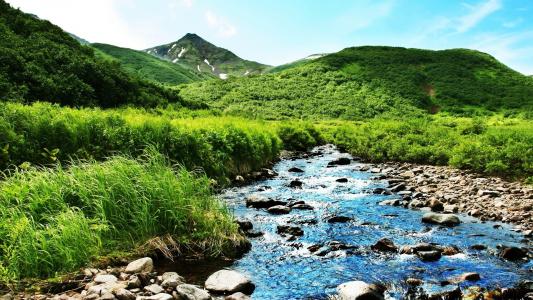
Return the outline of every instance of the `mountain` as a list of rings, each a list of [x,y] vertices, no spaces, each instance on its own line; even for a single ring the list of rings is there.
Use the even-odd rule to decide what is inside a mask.
[[[301,65],[302,65],[312,60],[320,58],[329,54],[325,53],[320,53],[318,54],[313,54],[301,59],[285,64],[269,68],[264,72],[267,73],[275,73]]]
[[[276,73],[232,79],[227,81],[195,83],[182,88],[180,94],[184,99],[204,103],[229,113],[275,119],[282,118],[334,118],[357,119],[392,114],[400,117],[410,114],[445,111],[457,114],[474,114],[478,111],[499,110],[533,110],[533,79],[507,67],[488,54],[468,49],[456,49],[436,51],[394,47],[366,46],[349,48],[316,59],[302,61],[288,66]]]
[[[89,45],[90,43],[90,42],[74,34],[70,33],[68,33],[71,37],[78,41],[80,44],[85,45]]]
[[[96,54],[105,58],[118,61],[125,70],[142,78],[150,80],[155,82],[174,85],[208,79],[216,77],[212,73],[199,72],[171,62],[153,56],[144,52],[105,44],[96,43],[91,46],[98,50]]]
[[[225,80],[229,75],[236,76],[243,76],[262,73],[268,66],[255,62],[242,59],[230,51],[216,46],[206,41],[196,34],[189,33],[177,41],[163,45],[151,48],[145,50],[145,52],[172,62],[200,72],[213,74]]]
[[[143,106],[153,106],[173,102],[182,102],[175,91],[163,88],[158,85],[141,79],[126,72],[118,63],[105,60],[96,56],[93,49],[82,45],[59,27],[14,8],[2,0],[0,0],[0,68],[0,100],[24,102],[45,101],[74,106],[90,106],[113,107],[126,104],[131,104]]]

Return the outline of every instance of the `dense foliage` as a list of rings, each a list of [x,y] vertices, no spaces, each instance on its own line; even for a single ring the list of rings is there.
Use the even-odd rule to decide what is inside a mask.
[[[95,53],[105,58],[118,61],[125,70],[137,76],[154,82],[174,85],[214,78],[210,73],[200,72],[182,66],[153,56],[141,51],[118,47],[106,44],[91,44],[92,47],[101,51]]]
[[[15,173],[8,179],[0,183],[0,281],[6,282],[26,277],[54,276],[59,272],[73,271],[100,255],[109,253],[114,250],[132,250],[154,237],[166,237],[166,241],[191,247],[195,245],[207,254],[227,251],[233,245],[243,243],[243,238],[237,233],[237,227],[228,211],[213,197],[207,177],[198,177],[181,168],[172,169],[161,155],[151,154],[138,161],[122,157],[115,157],[104,163],[84,162],[67,169],[31,170]]]
[[[0,0],[0,100],[25,102],[46,101],[74,106],[85,105],[108,107],[114,107],[124,104],[134,104],[144,106],[153,106],[164,103],[181,101],[176,93],[130,75],[123,70],[118,63],[98,59],[91,48],[82,45],[58,27],[50,23],[12,8],[2,0]]]
[[[461,115],[488,114],[492,110],[504,110],[514,113],[526,114],[533,109],[533,80],[508,68],[486,54],[470,50],[460,49],[438,51],[385,47],[358,47],[351,48],[313,60],[297,63],[277,73],[245,78],[235,78],[225,81],[212,81],[195,83],[182,88],[180,95],[188,100],[205,103],[231,114],[239,114],[263,118],[323,118],[362,119],[377,116],[411,116],[423,111],[435,112],[442,110]]]
[[[206,41],[197,35],[189,33],[177,41],[167,44],[147,49],[147,53],[163,58],[183,66],[192,70],[196,70],[200,69],[202,73],[213,74],[220,74],[220,73],[237,76],[242,76],[246,74],[259,74],[269,66],[252,61],[245,60],[239,57],[230,51],[216,46]],[[205,61],[206,59],[211,66],[209,66]],[[214,70],[210,67],[215,66]]]

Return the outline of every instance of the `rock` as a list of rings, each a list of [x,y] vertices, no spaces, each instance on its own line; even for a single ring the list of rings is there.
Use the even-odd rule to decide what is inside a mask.
[[[344,165],[349,165],[351,162],[352,161],[348,158],[346,157],[342,157],[328,163],[328,166]]]
[[[314,207],[308,204],[304,204],[306,203],[302,204],[297,204],[292,206],[292,209],[303,210],[313,210],[314,208]]]
[[[378,203],[378,205],[383,206],[400,206],[400,200],[398,199],[388,199],[390,200],[385,200]]]
[[[126,273],[147,273],[152,272],[153,268],[153,262],[151,258],[149,257],[146,257],[139,259],[132,262],[128,264],[125,270]]]
[[[427,213],[423,215],[422,220],[423,222],[428,223],[437,224],[447,226],[455,226],[460,224],[461,222],[459,218],[455,215],[451,214],[450,214]]]
[[[209,276],[205,283],[205,288],[210,291],[218,293],[229,293],[242,292],[247,294],[251,294],[255,288],[254,284],[247,277],[236,271],[230,270],[220,270]]]
[[[245,236],[251,238],[255,238],[260,237],[264,235],[264,233],[259,231],[247,231],[245,234]]]
[[[377,286],[372,284],[368,284],[362,281],[350,281],[342,284],[337,287],[337,292],[340,300],[384,300],[384,290]]]
[[[429,207],[431,208],[431,211],[436,212],[440,212],[444,210],[444,206],[439,200],[435,199],[431,199],[429,203]]]
[[[150,284],[152,285],[145,286],[144,289],[147,292],[154,294],[158,294],[164,292],[164,289],[160,286],[156,284]]]
[[[527,252],[523,249],[516,247],[503,247],[500,251],[498,256],[504,259],[512,261],[516,261],[521,260],[527,257]]]
[[[386,238],[381,238],[383,239],[378,240],[375,244],[371,246],[371,249],[375,251],[388,252],[397,252],[398,249],[391,240]]]
[[[261,176],[265,178],[273,178],[279,175],[278,174],[278,173],[270,169],[266,168],[262,168],[261,171]]]
[[[289,183],[289,187],[294,188],[302,188],[303,184],[303,182],[297,179],[295,180],[294,180]]]
[[[103,295],[110,292],[127,287],[126,284],[121,283],[117,282],[106,282],[108,283],[103,283],[98,285],[90,286],[87,290],[87,294],[92,294]]]
[[[131,276],[127,283],[127,288],[130,289],[138,288],[142,287],[142,283],[140,279],[137,276],[133,275],[135,276]]]
[[[406,189],[406,185],[403,183],[399,183],[401,184],[398,184],[390,188],[391,193],[392,192],[395,193],[402,191]]]
[[[441,254],[445,256],[450,256],[455,255],[461,253],[459,248],[455,246],[447,246],[440,249],[441,250]]]
[[[235,222],[238,224],[240,229],[244,232],[248,231],[253,229],[253,223],[247,220],[236,220]]]
[[[423,281],[421,279],[413,278],[407,278],[406,281],[407,284],[411,286],[419,286],[423,284]]]
[[[459,209],[457,205],[451,204],[449,205],[445,205],[443,206],[444,210],[444,212],[451,213],[457,213]]]
[[[98,275],[94,278],[94,282],[99,283],[97,284],[103,283],[114,282],[118,281],[117,277],[113,275],[105,274],[102,274]]]
[[[239,175],[237,175],[234,180],[236,182],[234,183],[240,184],[244,184],[245,182],[245,180],[243,176]]]
[[[350,217],[344,216],[332,216],[334,217],[330,217],[327,221],[329,223],[344,223],[348,222],[352,220]]]
[[[172,295],[165,293],[158,293],[158,294],[146,297],[137,297],[137,300],[172,300],[174,299]]]
[[[122,288],[115,291],[114,290],[115,297],[119,300],[134,300],[136,299],[136,295],[130,291],[126,289]]]
[[[116,299],[114,294],[110,292],[107,292],[100,296],[99,300],[112,300]],[[68,296],[66,299],[70,299]]]
[[[272,214],[287,214],[291,212],[291,208],[283,205],[275,205],[277,206],[273,206],[267,209],[268,212]]]
[[[189,284],[182,284],[178,286],[177,285],[176,291],[182,300],[207,300],[211,299],[211,297],[207,291],[199,288],[196,286]]]
[[[416,254],[421,260],[426,262],[437,261],[441,258],[441,252],[436,250],[432,250],[434,251],[420,251],[416,252]]]
[[[474,250],[485,250],[487,247],[484,245],[478,244],[474,244],[476,245],[472,245],[470,248]]]
[[[248,296],[240,292],[236,293],[235,293],[226,297],[225,296],[225,300],[248,300],[252,299]]]
[[[303,230],[299,227],[294,226],[282,225],[278,225],[277,228],[277,233],[280,234],[287,234],[295,236],[303,236],[304,234]]]
[[[289,169],[288,168],[288,172],[298,173],[302,173],[305,172],[301,169],[297,167],[293,167]]]
[[[479,196],[499,197],[500,196],[500,192],[496,191],[486,190],[479,190],[477,194]]]
[[[340,178],[336,179],[336,182],[341,183],[347,183],[348,181],[348,179],[346,178]]]
[[[460,280],[463,281],[477,281],[481,279],[480,275],[478,273],[472,272],[468,272],[470,273],[465,273],[460,276]]]
[[[247,197],[245,201],[246,201],[246,205],[247,207],[260,208],[269,208],[273,206],[280,205],[286,205],[287,203],[283,201],[276,200],[262,196],[258,195],[252,195],[248,197]]]

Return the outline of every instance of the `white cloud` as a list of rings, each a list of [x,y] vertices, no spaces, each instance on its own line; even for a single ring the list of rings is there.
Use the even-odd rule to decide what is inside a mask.
[[[230,37],[236,35],[237,31],[236,27],[230,23],[225,19],[218,16],[214,13],[211,11],[206,11],[205,16],[207,23],[209,27],[216,30],[220,36],[226,37]]]
[[[513,28],[515,27],[524,21],[524,19],[522,18],[517,18],[519,19],[507,21],[502,24],[503,27],[508,28]]]
[[[499,10],[502,6],[501,1],[499,0],[487,0],[487,1],[474,6],[468,6],[471,11],[470,13],[458,19],[459,23],[456,29],[458,33],[462,33],[467,31],[475,26],[484,19],[491,14]]]
[[[98,42],[109,43],[126,47],[137,48],[142,48],[146,42],[139,38],[135,31],[130,28],[128,24],[121,15],[117,5],[117,0],[99,0],[83,1],[61,0],[49,0],[45,1],[33,0],[7,0],[11,5],[26,12],[35,14],[41,18],[46,19],[59,26],[66,31],[92,42]]]
[[[187,7],[189,8],[193,6],[193,2],[195,1],[192,0],[182,0],[181,2],[183,6]]]

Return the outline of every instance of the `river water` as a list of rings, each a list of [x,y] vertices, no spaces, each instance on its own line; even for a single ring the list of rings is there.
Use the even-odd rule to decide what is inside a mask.
[[[503,223],[494,228],[495,223],[483,223],[471,217],[460,215],[463,224],[453,228],[425,224],[420,221],[424,212],[391,206],[379,206],[379,202],[400,197],[396,195],[373,195],[371,189],[387,187],[387,181],[373,179],[376,174],[357,170],[358,162],[343,166],[327,167],[328,162],[341,157],[350,157],[331,146],[323,146],[313,150],[323,154],[306,158],[280,161],[273,168],[280,176],[241,187],[228,189],[220,196],[234,212],[238,219],[252,221],[254,229],[265,233],[262,237],[252,239],[252,250],[241,259],[236,261],[229,267],[242,272],[251,278],[256,286],[252,299],[325,299],[334,293],[337,286],[345,281],[360,280],[371,283],[381,283],[387,286],[387,298],[401,299],[407,290],[405,279],[411,277],[422,279],[424,291],[436,292],[453,288],[457,283],[441,287],[441,281],[451,279],[467,272],[478,272],[482,279],[474,283],[468,282],[457,284],[463,288],[473,285],[491,288],[512,286],[524,279],[532,279],[533,263],[514,263],[497,258],[497,245],[520,246],[522,236]],[[436,262],[424,262],[412,255],[398,254],[385,255],[370,250],[370,246],[383,237],[391,239],[398,246],[427,242],[446,246],[455,245],[463,252],[452,256],[444,256]],[[291,199],[302,200],[313,206],[315,210],[295,210],[285,215],[273,215],[263,210],[245,207],[245,197],[255,194],[286,201]],[[319,256],[310,252],[307,247],[316,244],[326,244],[331,241],[337,241],[358,247],[354,250],[340,250],[331,252],[324,256]],[[301,226],[305,234],[292,241],[276,233],[276,225]],[[346,223],[329,223],[325,220],[332,215],[350,216],[354,221]],[[289,182],[297,178],[303,182],[303,189],[288,188]],[[471,250],[470,245],[481,244],[487,246],[487,250]],[[302,169],[305,173],[292,173],[287,170],[293,166]],[[316,220],[317,224],[297,224],[303,220]],[[340,178],[348,178],[348,183],[336,182]]]

